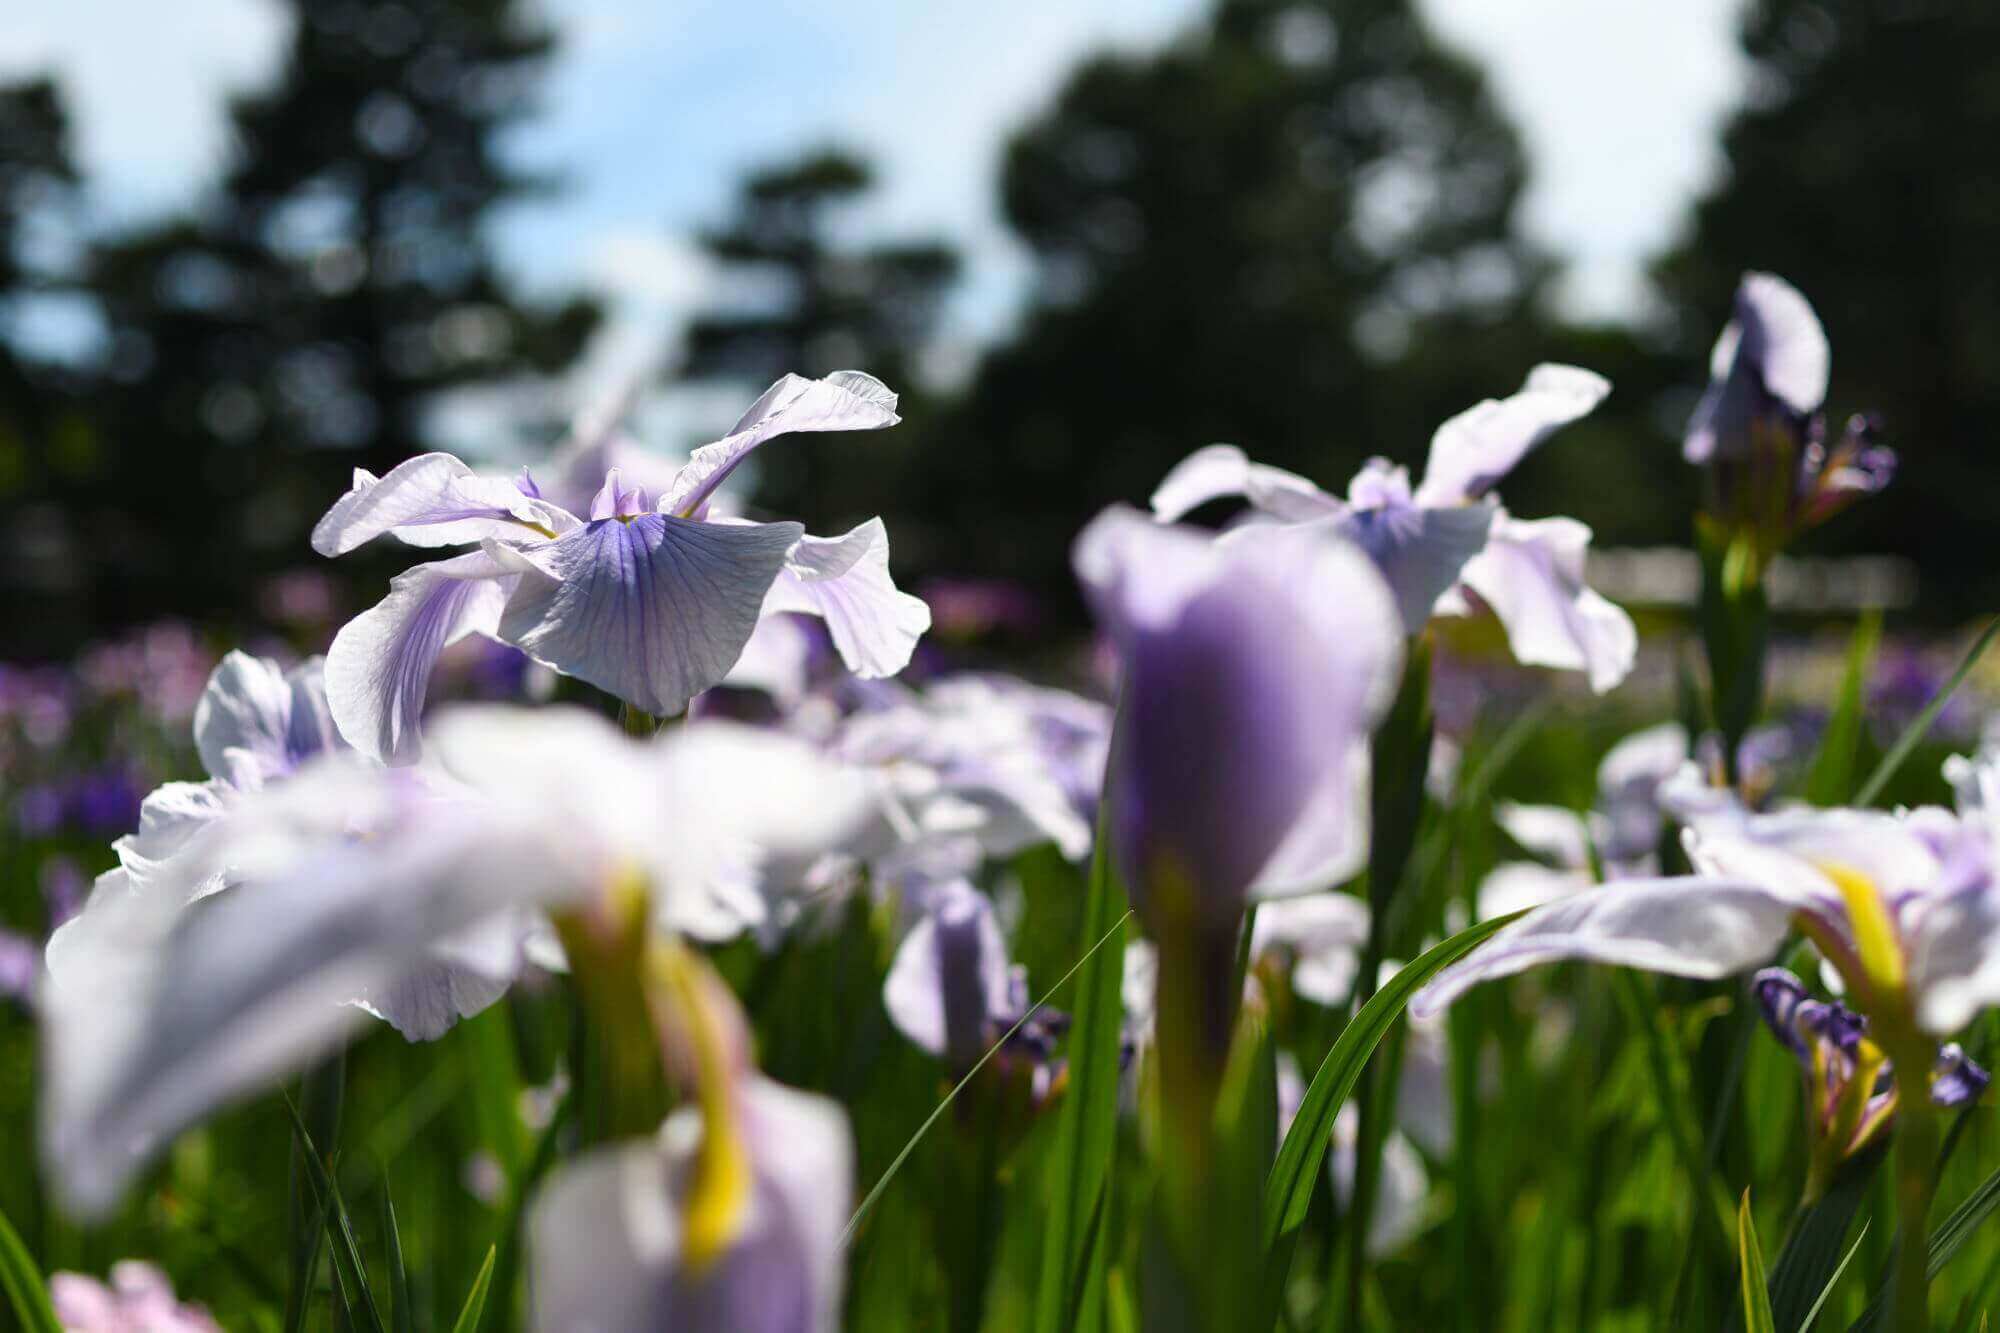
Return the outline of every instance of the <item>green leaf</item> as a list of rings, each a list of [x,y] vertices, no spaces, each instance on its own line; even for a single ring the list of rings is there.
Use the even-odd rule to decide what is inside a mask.
[[[1082,931],[1083,941],[1097,940],[1080,964],[1068,1050],[1068,1083],[1057,1117],[1055,1139],[1046,1176],[1049,1192],[1034,1326],[1046,1333],[1061,1333],[1075,1326],[1073,1301],[1091,1244],[1091,1218],[1105,1214],[1101,1204],[1114,1151],[1120,1077],[1119,1052],[1126,893],[1111,868],[1107,820],[1100,816]]]
[[[1810,1333],[1822,1310],[1860,1248],[1867,1234],[1870,1223],[1864,1222],[1861,1232],[1823,1287],[1815,1301],[1796,1327],[1799,1333]]]
[[[1805,782],[1805,797],[1813,806],[1828,807],[1844,804],[1852,792],[1855,767],[1865,723],[1864,710],[1866,685],[1881,632],[1880,612],[1870,611],[1862,616],[1850,641],[1846,666],[1836,705],[1830,716]]]
[[[1437,945],[1399,971],[1350,1021],[1314,1076],[1268,1176],[1264,1196],[1263,1240],[1268,1251],[1303,1224],[1336,1115],[1373,1051],[1418,988],[1446,966],[1459,959],[1520,915],[1516,913],[1472,926]],[[1285,1273],[1275,1271],[1268,1280],[1283,1282]]]
[[[327,1212],[325,1229],[334,1259],[336,1284],[344,1300],[357,1301],[372,1333],[388,1333],[375,1301],[349,1215],[333,1175],[318,1151],[296,1105],[287,1095],[284,1100],[315,1197]],[[350,1282],[357,1291],[350,1298],[347,1289]]]
[[[1737,1242],[1745,1333],[1777,1333],[1767,1289],[1765,1270],[1750,1206],[1750,1193],[1747,1188],[1742,1194],[1737,1216]]]
[[[20,1238],[4,1214],[0,1214],[0,1287],[4,1289],[10,1307],[25,1333],[62,1333],[42,1277]]]
[[[2000,617],[1996,617],[1978,637],[1950,678],[1904,731],[1855,797],[1854,804],[1863,807],[1872,805],[1883,789],[1927,733],[1954,693],[1966,678],[2000,631]]]
[[[382,1179],[383,1233],[390,1264],[391,1291],[394,1303],[392,1313],[394,1333],[415,1333],[415,1318],[408,1274],[400,1239],[400,1234],[388,1179],[386,1173]]]
[[[1769,1286],[1775,1318],[1782,1329],[1810,1328],[1813,1315],[1807,1310],[1817,1310],[1855,1252],[1851,1247],[1841,1259],[1845,1238],[1886,1156],[1880,1148],[1847,1164],[1839,1172],[1825,1195],[1799,1215],[1771,1272]]]
[[[476,1276],[459,1315],[453,1326],[453,1333],[474,1333],[480,1323],[495,1262],[496,1248],[490,1245],[488,1252]]]
[[[871,1211],[921,1140],[965,1087],[1024,1024],[1034,1017],[1065,984],[1096,955],[1097,951],[1120,933],[1131,912],[1128,908],[1070,970],[1060,979],[997,1041],[989,1048],[938,1104],[907,1141],[881,1177],[865,1196],[842,1232],[840,1243],[843,1248],[851,1242],[861,1223]]]

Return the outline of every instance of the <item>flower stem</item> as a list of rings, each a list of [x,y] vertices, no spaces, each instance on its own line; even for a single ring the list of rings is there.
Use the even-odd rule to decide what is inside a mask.
[[[1930,1099],[1928,1062],[1905,1055],[1896,1058],[1897,1097],[1896,1188],[1900,1240],[1894,1276],[1894,1328],[1901,1333],[1921,1333],[1929,1328],[1928,1292],[1929,1272],[1928,1215],[1935,1186],[1933,1168],[1940,1146],[1938,1118]]]

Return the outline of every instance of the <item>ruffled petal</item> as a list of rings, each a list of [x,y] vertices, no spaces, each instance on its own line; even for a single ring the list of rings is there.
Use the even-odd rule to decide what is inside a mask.
[[[511,481],[477,476],[464,462],[446,453],[429,453],[407,460],[379,479],[358,469],[353,488],[336,502],[314,527],[311,545],[322,555],[335,556],[354,549],[377,536],[390,532],[406,544],[429,547],[470,544],[488,537],[555,536],[576,526],[578,520],[557,506],[526,495]]]
[[[1309,480],[1280,468],[1252,463],[1240,448],[1223,443],[1200,448],[1174,467],[1162,481],[1149,500],[1154,516],[1163,521],[1175,521],[1210,500],[1242,496],[1259,510],[1288,521],[1304,521],[1338,512],[1344,507],[1338,498],[1327,494]]]
[[[1498,512],[1491,501],[1444,508],[1426,508],[1411,504],[1352,510],[1323,524],[1364,549],[1375,563],[1394,594],[1404,633],[1418,634],[1429,621],[1439,599],[1458,582],[1465,568],[1486,546]]]
[[[678,714],[694,695],[722,680],[736,661],[757,622],[764,600],[803,530],[797,523],[712,524],[647,513],[627,522],[614,519],[592,522],[536,553],[541,567],[555,577],[524,577],[501,615],[497,634],[551,668],[598,686],[639,710],[656,715]]]
[[[767,440],[783,434],[803,432],[877,430],[898,424],[897,395],[874,377],[858,371],[841,371],[816,380],[789,373],[761,395],[724,439],[696,450],[658,506],[659,512],[681,518],[699,517],[706,502],[749,453]]]
[[[1750,883],[1696,877],[1615,883],[1535,909],[1503,929],[1465,959],[1445,969],[1412,999],[1411,1014],[1422,1018],[1439,1012],[1472,986],[1548,963],[1576,958],[1697,979],[1719,979],[1769,960],[1788,932],[1793,906],[1784,896]]]
[[[342,736],[359,751],[383,763],[402,765],[415,762],[420,752],[419,723],[431,673],[444,647],[469,633],[496,634],[508,596],[519,580],[483,551],[414,567],[395,578],[385,599],[349,623],[336,635],[325,662],[325,686],[329,710]]]
[[[232,650],[212,672],[194,714],[194,738],[203,765],[212,777],[229,777],[233,767],[229,750],[247,753],[267,774],[289,769],[287,741],[292,703],[292,689],[278,663]]]
[[[1503,400],[1486,400],[1446,421],[1434,434],[1424,479],[1415,496],[1418,504],[1428,506],[1462,505],[1485,495],[1529,453],[1555,431],[1591,412],[1610,391],[1609,381],[1592,372],[1568,365],[1545,364],[1535,367],[1519,392]]]
[[[881,518],[872,518],[839,538],[802,537],[790,553],[764,602],[763,615],[795,611],[822,617],[846,667],[862,678],[892,677],[907,665],[918,641],[931,624],[931,611],[921,599],[897,590],[890,573],[888,537]]]
[[[1516,520],[1502,513],[1496,520],[1484,550],[1466,563],[1460,579],[1493,609],[1505,629],[1515,658],[1526,665],[1586,671],[1592,691],[1603,694],[1624,679],[1636,659],[1637,633],[1628,615],[1584,583],[1584,560],[1590,529],[1572,519]]]

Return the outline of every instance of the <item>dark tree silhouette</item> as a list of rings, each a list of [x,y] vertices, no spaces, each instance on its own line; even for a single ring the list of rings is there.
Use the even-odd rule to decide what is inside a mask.
[[[1750,97],[1723,135],[1728,174],[1696,210],[1684,243],[1659,262],[1655,274],[1673,307],[1689,384],[1697,384],[1708,344],[1727,315],[1731,291],[1744,268],[1770,269],[1795,283],[1818,308],[1833,345],[1831,408],[1836,426],[1847,411],[1875,409],[1903,467],[1889,490],[1816,535],[1816,545],[1900,552],[1920,561],[1925,608],[1952,617],[1990,609],[2000,600],[2000,564],[1992,559],[1992,496],[2000,485],[2000,457],[1989,442],[2000,407],[2000,171],[2000,10],[1928,0],[1756,0],[1743,15],[1740,42],[1753,64]]]
[[[808,521],[815,531],[874,512],[871,480],[881,477],[883,452],[903,456],[898,444],[921,432],[926,405],[915,376],[917,357],[935,330],[943,299],[959,269],[955,251],[935,241],[896,242],[863,247],[843,246],[835,236],[840,214],[860,201],[874,181],[872,170],[863,158],[842,149],[819,149],[782,164],[756,170],[742,184],[730,220],[702,236],[704,249],[740,280],[742,300],[703,313],[688,328],[683,362],[675,372],[681,378],[741,381],[752,392],[789,370],[812,376],[847,368],[865,369],[902,393],[905,428],[868,445],[872,459],[866,467],[841,467],[840,454],[853,446],[840,438],[802,437],[759,455],[758,499],[773,510]]]
[[[1548,345],[1534,306],[1550,267],[1511,227],[1526,172],[1521,145],[1472,64],[1436,44],[1408,0],[1223,0],[1209,18],[1158,55],[1097,57],[1075,72],[1052,106],[1010,143],[1001,180],[1006,215],[1038,260],[1035,295],[1016,336],[986,358],[966,399],[924,455],[924,484],[897,518],[914,554],[1065,588],[1067,544],[1087,516],[1109,500],[1142,502],[1166,469],[1194,447],[1222,439],[1337,488],[1370,453],[1418,465],[1433,424],[1480,397],[1510,391]]]
[[[271,568],[312,559],[305,540],[312,519],[345,486],[352,467],[384,471],[422,446],[425,413],[441,390],[563,364],[595,322],[585,304],[544,312],[522,308],[494,271],[482,229],[496,206],[546,183],[525,178],[500,159],[496,137],[525,114],[552,41],[516,0],[294,0],[296,33],[276,84],[232,107],[236,152],[225,178],[188,218],[108,241],[94,253],[91,278],[111,326],[110,377],[103,428],[118,487],[102,501],[124,522],[124,541],[100,553],[98,617],[112,621],[168,605],[197,614],[246,606],[246,581]]]

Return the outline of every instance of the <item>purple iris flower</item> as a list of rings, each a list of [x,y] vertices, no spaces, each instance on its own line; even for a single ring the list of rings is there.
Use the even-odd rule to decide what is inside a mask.
[[[1877,424],[1867,416],[1854,416],[1829,450],[1823,404],[1828,390],[1831,356],[1826,334],[1809,302],[1796,288],[1772,274],[1752,272],[1741,278],[1731,317],[1711,352],[1710,383],[1688,424],[1683,446],[1686,461],[1711,469],[1717,518],[1754,529],[1771,550],[1830,517],[1857,499],[1885,488],[1895,473],[1896,455],[1877,441]]]
[[[1031,1013],[1025,971],[1008,963],[1006,946],[991,902],[967,881],[956,878],[931,888],[922,917],[900,945],[883,989],[886,1008],[899,1030],[920,1048],[945,1059],[957,1074],[970,1070],[991,1045],[1014,1029],[999,1057],[1003,1075],[1011,1068],[1025,1069],[1037,1100],[1046,1096],[1054,1080],[1056,1043],[1067,1026],[1066,1015],[1048,1009]]]
[[[113,1265],[108,1284],[75,1272],[56,1272],[49,1280],[49,1297],[62,1327],[70,1333],[221,1333],[221,1327],[202,1307],[178,1301],[171,1280],[156,1265],[136,1260],[125,1260]]]
[[[1442,423],[1433,436],[1423,480],[1413,488],[1407,468],[1372,458],[1351,481],[1345,499],[1329,494],[1304,477],[1252,461],[1235,445],[1212,445],[1196,451],[1167,474],[1150,501],[1156,518],[1172,522],[1207,501],[1241,495],[1252,509],[1231,538],[1275,526],[1301,525],[1332,531],[1365,549],[1389,583],[1407,634],[1419,633],[1434,615],[1461,615],[1489,608],[1502,624],[1516,659],[1525,664],[1586,671],[1593,690],[1606,691],[1631,671],[1637,634],[1626,614],[1585,585],[1584,562],[1591,531],[1571,518],[1519,521],[1501,507],[1492,490],[1524,457],[1560,428],[1588,414],[1610,392],[1607,380],[1581,368],[1552,364],[1535,367],[1520,391],[1505,399],[1484,401]]]
[[[1365,745],[1400,669],[1402,624],[1376,567],[1348,542],[1309,525],[1276,530],[1254,542],[1214,542],[1198,531],[1152,523],[1136,512],[1116,507],[1099,516],[1077,540],[1074,565],[1098,619],[1118,648],[1123,670],[1119,716],[1112,736],[1107,783],[1114,857],[1135,906],[1155,935],[1171,921],[1233,932],[1252,890],[1321,889],[1351,873],[1365,855]]]
[[[418,722],[432,670],[444,645],[473,632],[499,638],[553,669],[583,679],[648,714],[679,714],[694,695],[724,679],[763,614],[795,610],[822,617],[850,670],[875,677],[900,671],[930,620],[927,607],[896,589],[889,575],[887,532],[876,518],[835,539],[807,536],[796,522],[758,523],[723,517],[712,508],[719,487],[757,446],[774,436],[801,431],[875,430],[897,424],[895,394],[860,372],[840,372],[817,381],[789,375],[764,392],[723,440],[697,450],[658,500],[611,469],[583,518],[542,496],[533,482],[484,478],[447,453],[422,454],[379,478],[363,473],[314,528],[314,549],[335,556],[386,533],[417,546],[479,545],[477,551],[414,567],[392,581],[390,596],[339,631],[329,652],[327,678],[334,719],[357,748],[387,763],[413,763],[419,750]]]

